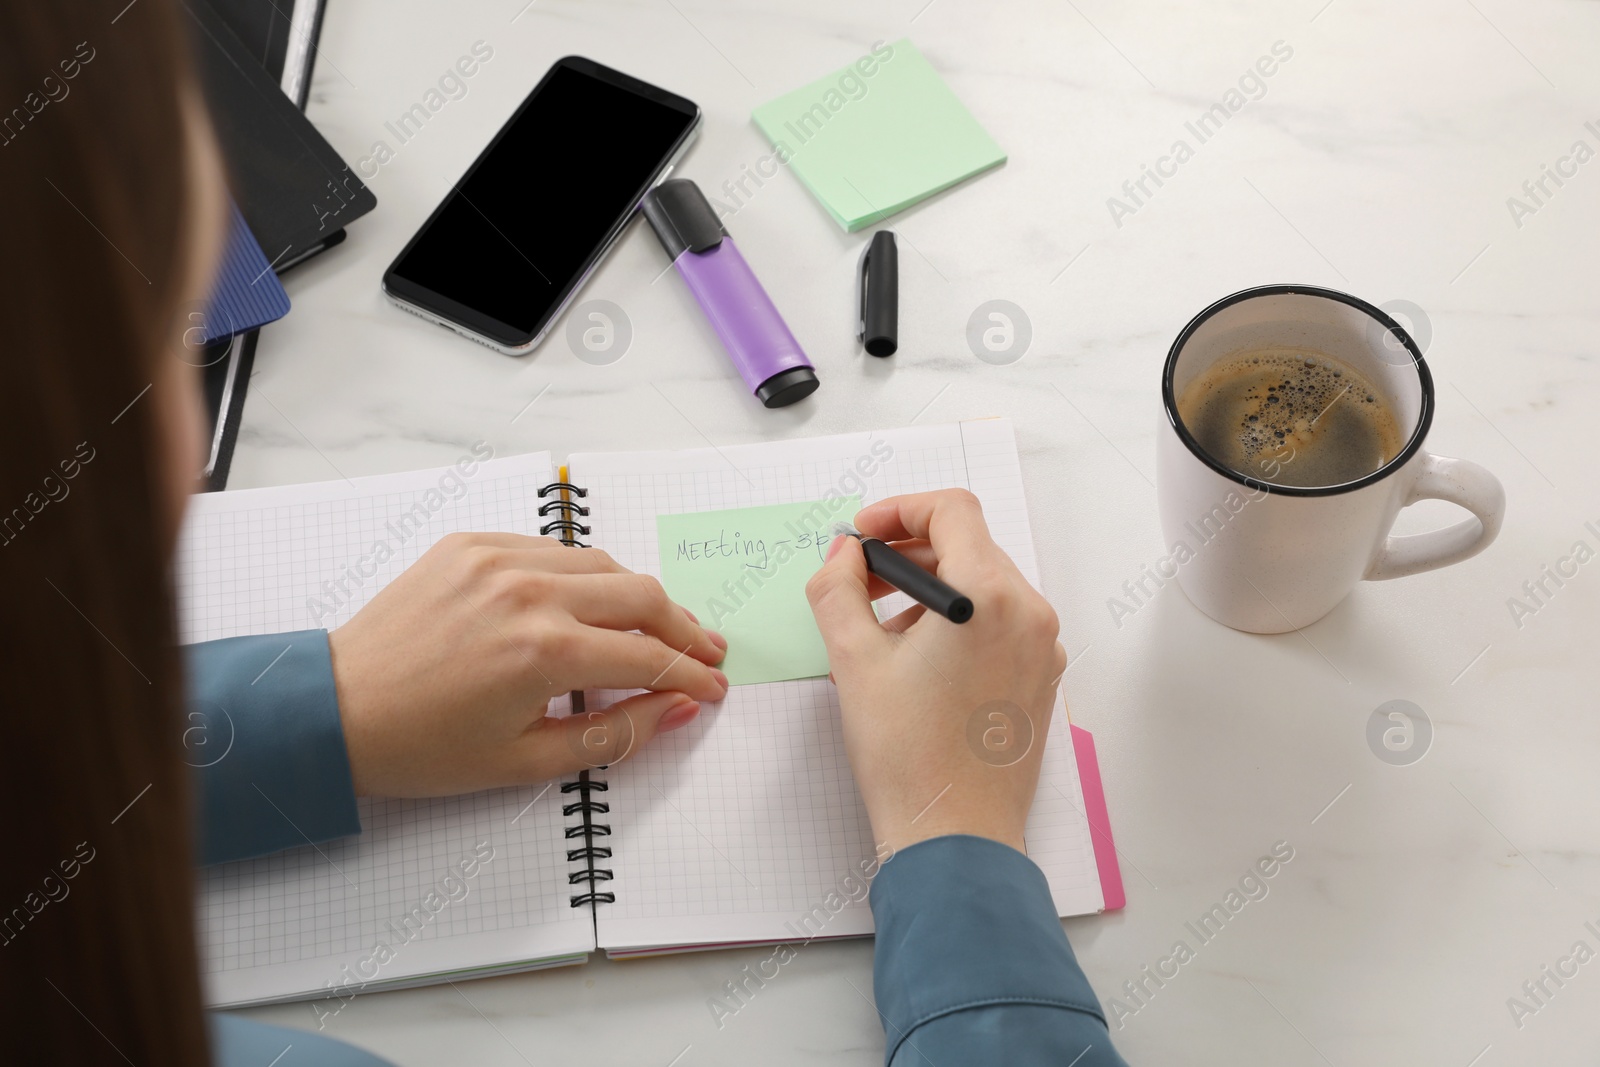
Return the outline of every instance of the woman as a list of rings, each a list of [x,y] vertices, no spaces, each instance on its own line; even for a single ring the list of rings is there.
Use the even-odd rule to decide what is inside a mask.
[[[204,861],[235,858],[358,832],[355,795],[427,796],[544,780],[605,759],[605,732],[583,722],[602,749],[586,752],[569,722],[544,717],[549,697],[580,686],[646,689],[603,714],[633,723],[632,747],[683,724],[726,691],[721,638],[600,552],[558,550],[545,539],[479,533],[445,538],[339,630],[216,642],[187,650],[190,700],[227,705],[237,726],[234,753],[193,780],[182,759],[183,693],[171,580],[173,550],[200,449],[197,381],[174,349],[182,304],[207,289],[223,230],[224,184],[173,4],[166,0],[102,5],[9,5],[0,15],[0,108],[0,197],[6,213],[0,257],[6,411],[0,422],[0,547],[11,619],[3,649],[10,729],[0,750],[0,798],[10,816],[0,900],[5,1062],[376,1064],[374,1057],[335,1041],[202,1012],[191,906],[196,821]],[[965,720],[979,703],[1008,698],[1044,728],[1064,664],[1055,615],[989,537],[975,498],[952,491],[879,501],[856,517],[863,531],[897,542],[975,598],[977,618],[959,630],[914,610],[880,625],[870,602],[888,591],[867,574],[857,542],[843,538],[808,589],[840,693],[847,746],[876,838],[897,850],[871,890],[878,936],[875,986],[891,1063],[1061,1062],[1093,1067],[1119,1063],[1094,996],[1070,954],[1041,872],[1019,851],[1041,753],[995,769],[966,749]],[[258,674],[260,642],[289,651]]]

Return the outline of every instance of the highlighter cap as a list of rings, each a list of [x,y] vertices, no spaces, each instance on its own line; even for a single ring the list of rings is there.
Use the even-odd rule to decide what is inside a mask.
[[[641,211],[670,258],[675,260],[686,251],[701,253],[717,246],[728,235],[707,198],[693,181],[686,179],[670,179],[650,190],[641,201]]]
[[[818,388],[817,376],[801,347],[700,189],[689,179],[673,179],[651,189],[640,202],[641,211],[710,322],[747,387],[767,408],[783,407],[803,399]]]

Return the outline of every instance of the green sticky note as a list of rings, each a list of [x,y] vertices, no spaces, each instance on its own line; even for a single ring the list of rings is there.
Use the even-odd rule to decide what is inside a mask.
[[[722,632],[729,645],[722,668],[732,684],[750,684],[825,675],[829,670],[826,651],[804,591],[808,581],[825,560],[832,521],[852,518],[860,508],[859,495],[769,506],[657,516],[662,584],[671,598],[694,613],[706,627]]]
[[[851,232],[873,224],[974,175],[1004,162],[1007,157],[908,38],[889,45],[880,45],[850,66],[761,106],[753,114],[754,121],[772,142],[777,160],[789,166],[843,228]]]

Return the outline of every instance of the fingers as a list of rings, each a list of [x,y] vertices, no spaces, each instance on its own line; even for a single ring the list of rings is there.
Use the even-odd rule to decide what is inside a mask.
[[[569,551],[553,552],[539,550],[508,553],[507,558],[515,565],[547,573],[566,574],[628,574],[628,570],[603,551],[592,549],[582,549]]]
[[[998,588],[1003,600],[1006,590],[1028,585],[1009,555],[995,543],[989,532],[977,497],[965,489],[953,489],[888,498],[861,510],[855,520],[863,533],[893,542],[926,543],[937,564],[930,569],[923,558],[918,563],[951,582],[969,596],[987,600]],[[991,610],[986,606],[982,612],[988,616]]]
[[[462,531],[445,535],[437,543],[437,548],[461,550],[477,546],[507,549],[531,549],[543,551],[566,546],[556,538],[541,536],[533,536],[499,532],[482,532]]]
[[[828,560],[808,581],[806,593],[832,663],[840,662],[849,654],[858,654],[874,647],[883,637],[882,629],[872,609],[868,588],[868,574],[860,543],[855,537],[844,537],[833,540]]]
[[[585,626],[571,641],[569,662],[563,673],[574,679],[573,688],[648,689],[658,691],[676,690],[701,701],[720,701],[726,695],[728,684],[725,674],[691,655],[684,648],[673,649],[653,636]]]
[[[635,754],[658,734],[681,727],[699,715],[700,704],[682,692],[666,691],[637,694],[603,709],[546,721],[545,727],[528,735],[526,743],[535,750],[522,755],[523,764],[544,778],[615,764]]]
[[[866,535],[889,541],[921,539],[929,541],[935,554],[941,558],[953,553],[965,555],[996,553],[1000,551],[990,536],[977,496],[964,489],[950,489],[932,492],[891,497],[863,508],[856,516],[855,524]]]
[[[605,552],[591,549],[570,550],[554,539],[495,533],[447,534],[423,557],[444,571],[453,585],[468,589],[479,583],[491,580],[515,581],[519,578],[534,575],[629,573]]]
[[[669,599],[659,581],[648,575],[622,573],[577,576],[557,587],[567,609],[578,621],[590,626],[619,631],[638,630],[707,664],[715,664],[722,660],[727,641],[694,623],[687,611]]]
[[[489,543],[474,546],[477,551],[485,554],[488,560],[499,566],[559,574],[623,574],[632,573],[602,550],[590,549],[551,551],[547,545],[537,542],[546,542],[558,548],[566,548],[561,543],[549,538],[526,538],[535,544]],[[517,535],[491,535],[495,537],[513,538]]]
[[[489,549],[512,553],[535,552],[533,557],[509,557],[523,564],[532,563],[543,569],[571,573],[600,573],[604,572],[627,573],[626,569],[603,550],[585,547],[578,551],[556,552],[551,550],[570,548],[565,542],[551,536],[532,536],[500,532],[456,532],[442,537],[435,547],[464,551],[475,549]]]

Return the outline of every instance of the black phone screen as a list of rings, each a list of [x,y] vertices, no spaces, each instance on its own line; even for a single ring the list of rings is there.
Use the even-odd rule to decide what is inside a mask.
[[[688,101],[587,60],[571,56],[555,64],[388,270],[384,284],[391,294],[511,347],[526,344],[543,329],[630,215],[657,172],[693,130],[699,111]]]

